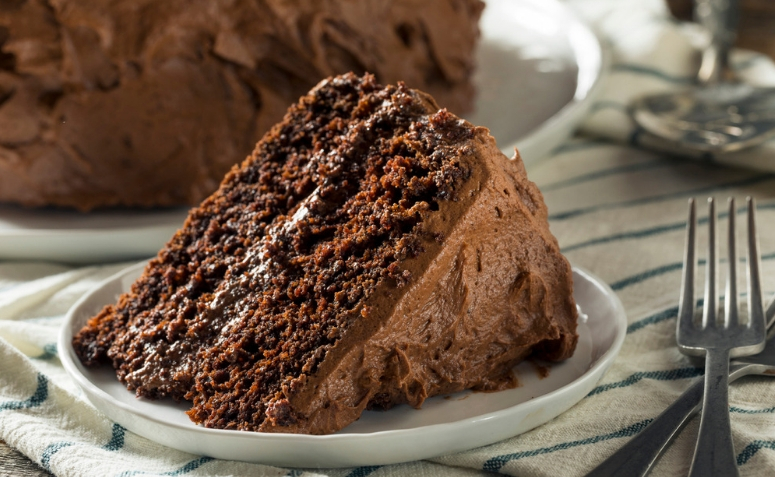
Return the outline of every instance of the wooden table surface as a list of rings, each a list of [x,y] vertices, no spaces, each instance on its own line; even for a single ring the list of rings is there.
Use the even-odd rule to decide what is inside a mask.
[[[743,11],[741,18],[738,42],[739,46],[768,54],[775,58],[775,0],[741,0]],[[0,477],[47,477],[52,475],[17,451],[0,439]],[[691,17],[691,0],[667,0],[677,17],[687,19]]]
[[[52,475],[17,451],[9,446],[0,438],[0,477],[49,477]]]

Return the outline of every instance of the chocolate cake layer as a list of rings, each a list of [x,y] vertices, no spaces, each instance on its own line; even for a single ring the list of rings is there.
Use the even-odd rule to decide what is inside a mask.
[[[405,403],[419,407],[428,396],[467,389],[496,390],[517,384],[511,368],[529,354],[558,361],[571,356],[577,339],[570,268],[548,229],[546,209],[539,191],[527,180],[519,156],[510,161],[500,152],[486,129],[469,124],[437,106],[431,97],[402,85],[381,87],[372,76],[358,77],[351,74],[324,81],[306,96],[260,141],[251,157],[228,174],[218,191],[193,210],[186,223],[117,305],[108,306],[73,339],[76,352],[86,365],[113,364],[121,381],[141,396],[192,400],[191,419],[208,427],[278,432],[331,433],[357,419],[363,410]]]

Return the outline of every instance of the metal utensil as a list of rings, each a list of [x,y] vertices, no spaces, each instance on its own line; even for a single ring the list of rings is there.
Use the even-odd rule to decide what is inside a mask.
[[[701,408],[704,389],[704,379],[699,379],[658,416],[650,424],[607,459],[590,472],[586,477],[646,477],[668,445],[680,432],[683,427]],[[771,325],[775,324],[775,298],[770,303],[765,313],[767,317],[770,334],[764,350],[757,355],[734,359],[730,364],[729,383],[744,376],[757,374],[775,377],[775,328]]]
[[[728,66],[729,51],[734,41],[739,14],[739,0],[695,0],[695,16],[711,35],[712,40],[703,53],[696,86],[681,92],[646,96],[637,100],[631,105],[630,112],[634,121],[649,134],[639,142],[653,147],[691,155],[702,153],[721,153],[734,151],[756,145],[775,135],[775,88],[756,87],[735,81]]]
[[[690,200],[690,207],[683,281],[679,308],[676,339],[679,348],[684,354],[696,356],[705,355],[705,387],[698,439],[689,476],[696,477],[715,475],[733,476],[738,475],[731,435],[728,399],[729,356],[746,356],[760,352],[765,348],[766,330],[760,283],[758,246],[755,223],[755,205],[752,198],[748,198],[748,323],[741,326],[738,315],[736,277],[737,261],[736,257],[735,222],[736,209],[734,199],[729,199],[728,236],[728,258],[729,268],[726,285],[725,312],[723,323],[718,322],[716,314],[718,307],[716,284],[716,270],[718,263],[716,252],[716,220],[715,201],[711,198],[709,202],[709,239],[702,323],[695,323],[694,277],[696,266],[695,250],[696,246],[696,205],[694,199]]]

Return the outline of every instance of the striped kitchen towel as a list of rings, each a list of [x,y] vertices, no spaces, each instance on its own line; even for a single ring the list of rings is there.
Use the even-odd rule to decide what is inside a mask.
[[[0,437],[46,469],[60,476],[205,475],[327,475],[333,476],[468,475],[494,472],[518,476],[583,475],[634,435],[703,373],[675,348],[674,333],[688,197],[697,196],[757,196],[765,292],[775,294],[775,175],[671,160],[623,146],[577,138],[531,172],[533,178],[544,191],[553,230],[570,261],[596,274],[612,286],[625,305],[629,323],[623,350],[601,382],[581,402],[552,421],[520,436],[467,452],[399,465],[331,470],[282,469],[259,465],[217,460],[164,448],[132,433],[97,412],[65,374],[57,357],[56,338],[66,310],[86,291],[127,264],[76,268],[34,263],[0,263]],[[735,448],[742,475],[764,475],[775,466],[775,379],[751,376],[733,385],[730,398]],[[654,475],[686,475],[697,425],[693,421],[665,455]],[[701,210],[701,223],[708,221]]]
[[[534,165],[529,176],[542,188],[550,213],[551,226],[569,260],[607,281],[622,300],[628,317],[627,335],[620,354],[596,388],[571,409],[550,422],[521,435],[488,446],[418,462],[344,469],[289,469],[215,459],[169,449],[131,433],[96,410],[63,371],[55,343],[66,311],[89,289],[128,264],[114,264],[80,268],[42,263],[0,263],[0,438],[57,476],[320,476],[350,477],[484,475],[492,472],[516,476],[582,476],[640,431],[703,372],[676,349],[674,335],[688,197],[756,196],[758,204],[764,292],[775,295],[775,173],[672,159],[620,143],[632,134],[622,108],[640,84],[679,84],[669,78],[691,78],[691,72],[685,66],[689,43],[662,65],[647,45],[660,44],[665,33],[669,45],[684,39],[684,27],[668,20],[665,6],[658,0],[568,0],[609,37],[614,53],[614,68],[606,94],[585,125],[585,130],[620,142],[579,137],[562,146],[553,155]],[[742,476],[770,475],[775,467],[775,380],[769,377],[748,377],[732,385],[730,399],[734,445]],[[690,423],[659,463],[653,475],[676,476],[687,474],[697,428],[696,420]],[[745,73],[772,72],[772,64],[750,55]],[[759,158],[759,151],[749,151],[745,157]],[[700,222],[707,223],[707,213],[700,211]]]

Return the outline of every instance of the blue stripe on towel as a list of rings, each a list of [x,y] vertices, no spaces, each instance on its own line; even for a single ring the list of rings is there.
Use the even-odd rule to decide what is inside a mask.
[[[498,456],[492,458],[486,461],[483,466],[483,471],[498,472],[508,462],[538,455],[546,454],[583,445],[593,444],[599,442],[616,438],[627,437],[635,435],[645,428],[653,419],[646,419],[617,431],[584,439],[566,442],[547,447],[526,451]]]
[[[112,432],[111,437],[108,443],[103,446],[102,448],[109,451],[117,451],[123,448],[125,441],[125,437],[126,429],[118,423],[114,423],[112,427]]]
[[[48,397],[48,380],[46,376],[39,373],[37,377],[37,388],[31,397],[25,400],[19,401],[8,401],[0,403],[0,411],[5,410],[14,410],[32,408],[40,406]]]
[[[690,197],[694,195],[704,195],[722,189],[754,185],[760,183],[775,179],[775,174],[757,174],[742,180],[721,183],[699,188],[674,192],[622,202],[592,206],[567,211],[554,214],[549,216],[549,220],[565,220],[579,216],[599,211],[625,207],[636,206],[683,197]]]
[[[541,192],[555,190],[587,182],[614,175],[623,174],[631,172],[658,168],[675,165],[668,162],[651,162],[617,167],[603,170],[581,175],[565,180],[553,183],[540,185]]]
[[[654,278],[668,273],[680,270],[684,267],[682,262],[675,262],[670,264],[665,265],[649,270],[640,273],[612,283],[609,286],[615,291],[619,291],[625,288],[639,283],[648,279]],[[775,259],[775,253],[760,255],[760,261],[767,261]],[[702,259],[697,262],[701,266],[706,264],[706,260]]]
[[[739,408],[738,407],[730,406],[730,412],[745,414],[770,414],[775,413],[775,407],[773,407],[762,409],[756,409],[752,410]]]
[[[33,359],[45,360],[49,360],[54,358],[58,355],[56,343],[50,343],[43,346],[43,352],[41,355],[33,357]]]
[[[629,324],[626,333],[629,334],[638,331],[644,327],[677,317],[678,311],[678,306],[669,308]],[[703,304],[703,300],[701,297],[697,302],[696,306],[700,308]],[[771,256],[767,258],[775,258],[775,255]],[[718,298],[723,298],[723,295]]]
[[[50,445],[45,448],[42,454],[41,459],[41,466],[48,471],[50,471],[50,461],[54,454],[55,454],[60,450],[67,447],[74,445],[76,443],[67,441],[62,441]]]
[[[628,334],[638,331],[644,327],[677,317],[678,311],[678,306],[675,306],[634,322],[629,325],[626,332]],[[697,302],[696,306],[701,307],[704,301],[701,297]],[[723,299],[723,296],[719,296],[720,299]]]
[[[566,253],[591,246],[625,240],[642,238],[669,232],[686,228],[686,222],[678,222],[659,226],[647,229],[637,231],[625,232],[621,233],[589,240],[568,246],[562,248],[561,252]],[[703,219],[707,223],[707,218]],[[699,221],[704,221],[701,218]]]
[[[677,306],[664,310],[630,324],[627,329],[627,334],[637,331],[649,325],[659,323],[663,321],[677,317],[678,313],[678,306]],[[704,298],[700,298],[696,300],[695,307],[702,307],[704,303]],[[723,299],[723,296],[719,296],[720,299]]]
[[[634,275],[610,284],[611,289],[615,291],[619,291],[627,287],[641,282],[654,277],[682,269],[684,264],[681,262],[677,262],[669,264]]]
[[[115,422],[112,427],[111,439],[101,448],[108,451],[117,451],[124,447],[125,428]],[[76,444],[76,442],[68,441],[61,441],[49,445],[45,448],[41,456],[41,466],[50,472],[50,460],[57,452],[64,448],[72,446]]]
[[[369,475],[383,466],[362,466],[354,469],[345,477],[365,477]]]
[[[678,313],[678,308],[676,305],[675,307],[665,310],[637,321],[629,325],[626,332],[629,334],[639,330],[649,325],[655,324],[669,319],[676,318]]]
[[[591,246],[614,242],[622,240],[635,239],[643,238],[684,229],[686,228],[686,222],[682,221],[634,231],[620,233],[608,236],[600,237],[568,246],[562,247],[561,252],[566,253]],[[775,210],[775,202],[768,202],[764,203],[757,203],[757,212],[768,210]],[[708,220],[707,216],[698,218],[698,225],[702,225],[707,224]],[[728,216],[728,212],[720,212],[717,217],[722,220]],[[746,211],[746,207],[739,207],[738,214],[742,213]]]
[[[737,464],[742,465],[748,462],[760,449],[764,448],[768,449],[775,450],[775,441],[757,440],[747,445],[743,450],[737,457]]]
[[[666,381],[693,378],[704,374],[704,369],[695,367],[687,367],[668,370],[643,372],[638,372],[634,373],[623,380],[616,382],[598,386],[591,391],[586,397],[590,397],[594,395],[603,393],[612,389],[622,388],[631,386],[644,379],[648,379],[662,381]]]

